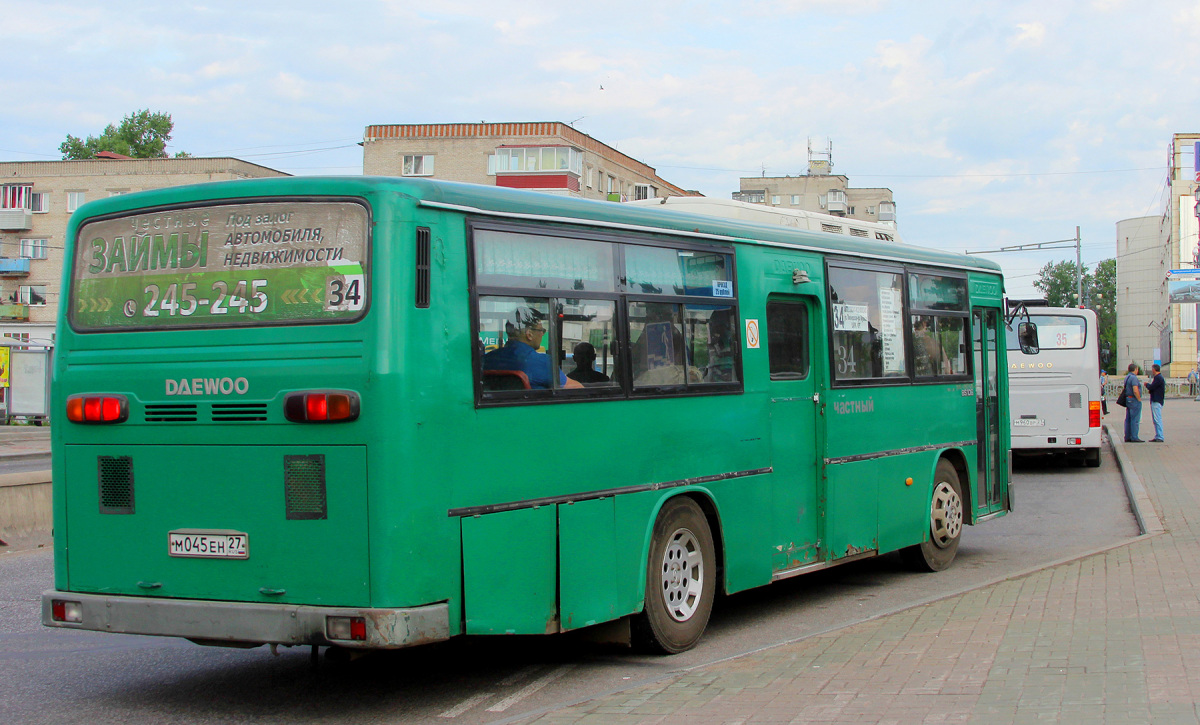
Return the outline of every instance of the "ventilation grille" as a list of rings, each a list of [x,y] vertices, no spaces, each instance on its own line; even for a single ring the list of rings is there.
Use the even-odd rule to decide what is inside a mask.
[[[416,295],[415,304],[417,308],[428,308],[430,304],[430,228],[421,227],[417,229],[415,266],[416,272]]]
[[[822,231],[835,233],[839,234],[843,234],[843,228],[839,225],[832,224],[826,223],[821,224]]]
[[[870,235],[868,231],[860,229],[850,228],[850,233],[852,236],[864,238],[870,238]]]
[[[302,520],[327,519],[325,471],[324,455],[284,455],[284,473],[286,516],[287,520]]]
[[[267,420],[267,405],[263,403],[213,403],[212,408],[212,422],[251,422]]]
[[[197,420],[197,404],[147,404],[145,408],[144,417],[145,422],[193,422]]]
[[[1082,398],[1080,393],[1069,393],[1069,408],[1074,409],[1078,409],[1082,408]]]
[[[134,514],[134,485],[132,459],[128,456],[115,457],[109,456],[98,456],[99,500],[99,513],[104,514]]]

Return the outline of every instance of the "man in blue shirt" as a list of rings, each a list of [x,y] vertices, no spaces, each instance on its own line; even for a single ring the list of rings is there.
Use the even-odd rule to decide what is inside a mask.
[[[1155,437],[1149,442],[1165,442],[1162,423],[1162,409],[1165,399],[1165,381],[1161,373],[1161,369],[1159,364],[1152,365],[1153,376],[1151,381],[1147,383],[1146,389],[1150,396],[1150,404],[1153,424],[1155,429]]]
[[[483,370],[510,370],[525,373],[531,389],[547,389],[551,387],[552,373],[550,357],[545,353],[537,351],[546,332],[543,314],[529,307],[519,306],[510,314],[505,326],[507,339],[505,346],[487,353],[483,358]],[[578,382],[571,380],[560,370],[558,374],[558,387],[582,387]]]
[[[1137,375],[1138,366],[1134,363],[1129,363],[1127,375],[1124,381],[1123,391],[1126,397],[1126,414],[1124,426],[1124,442],[1143,442],[1138,436],[1140,424],[1141,410],[1141,384]]]

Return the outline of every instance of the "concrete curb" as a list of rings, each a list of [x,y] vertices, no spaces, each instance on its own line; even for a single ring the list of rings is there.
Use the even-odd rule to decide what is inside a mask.
[[[1123,427],[1118,435],[1114,424],[1106,423],[1104,428],[1120,469],[1130,505],[1142,534],[1149,535],[1161,534],[1166,530],[1146,490],[1128,458],[1124,448]]]

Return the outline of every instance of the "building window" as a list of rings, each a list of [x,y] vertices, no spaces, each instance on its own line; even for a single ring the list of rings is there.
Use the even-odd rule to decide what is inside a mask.
[[[781,201],[781,197],[778,195],[773,195],[772,198],[771,204],[776,206],[780,205]]]
[[[432,176],[434,173],[434,155],[404,155],[402,175],[407,176]]]
[[[610,175],[607,181],[607,193],[614,193],[618,187],[617,188],[616,178]]]
[[[745,190],[740,192],[734,192],[732,196],[733,200],[743,202],[764,204],[766,201],[766,194],[765,190],[760,191],[754,190]]]
[[[31,211],[35,213],[45,213],[49,211],[50,202],[48,193],[32,193],[32,200]]]
[[[583,175],[582,151],[573,147],[565,146],[551,146],[547,147],[499,147],[496,152],[495,169],[500,172],[567,171],[579,176]]]
[[[791,198],[791,204],[794,205],[799,205],[800,203],[800,196],[798,195],[792,195]]]
[[[30,210],[32,202],[32,185],[28,184],[7,184],[0,187],[0,208],[9,209],[21,209]]]
[[[639,200],[656,198],[656,190],[653,186],[645,184],[638,184],[634,186],[634,196],[635,200]]]
[[[79,191],[69,191],[67,194],[67,211],[72,212],[76,210],[86,202],[86,196],[85,192]]]
[[[111,197],[117,196],[129,193],[129,190],[109,190],[107,194]]]
[[[24,238],[20,240],[20,254],[21,258],[30,259],[46,259],[47,255],[47,239],[43,238]]]
[[[586,180],[586,188],[593,188],[593,176],[595,171],[593,167],[589,166],[587,169]]]
[[[19,287],[18,298],[19,302],[32,306],[46,306],[46,285],[24,285]]]

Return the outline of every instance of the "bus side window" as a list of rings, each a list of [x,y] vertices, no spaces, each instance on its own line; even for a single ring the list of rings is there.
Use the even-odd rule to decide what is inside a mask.
[[[565,299],[559,301],[558,310],[561,367],[568,378],[588,387],[615,387],[619,385],[615,374],[617,367],[616,353],[615,302],[604,300]]]
[[[768,301],[766,320],[767,343],[769,359],[769,374],[771,380],[800,380],[808,377],[809,367],[809,343],[807,306],[797,303]]]

